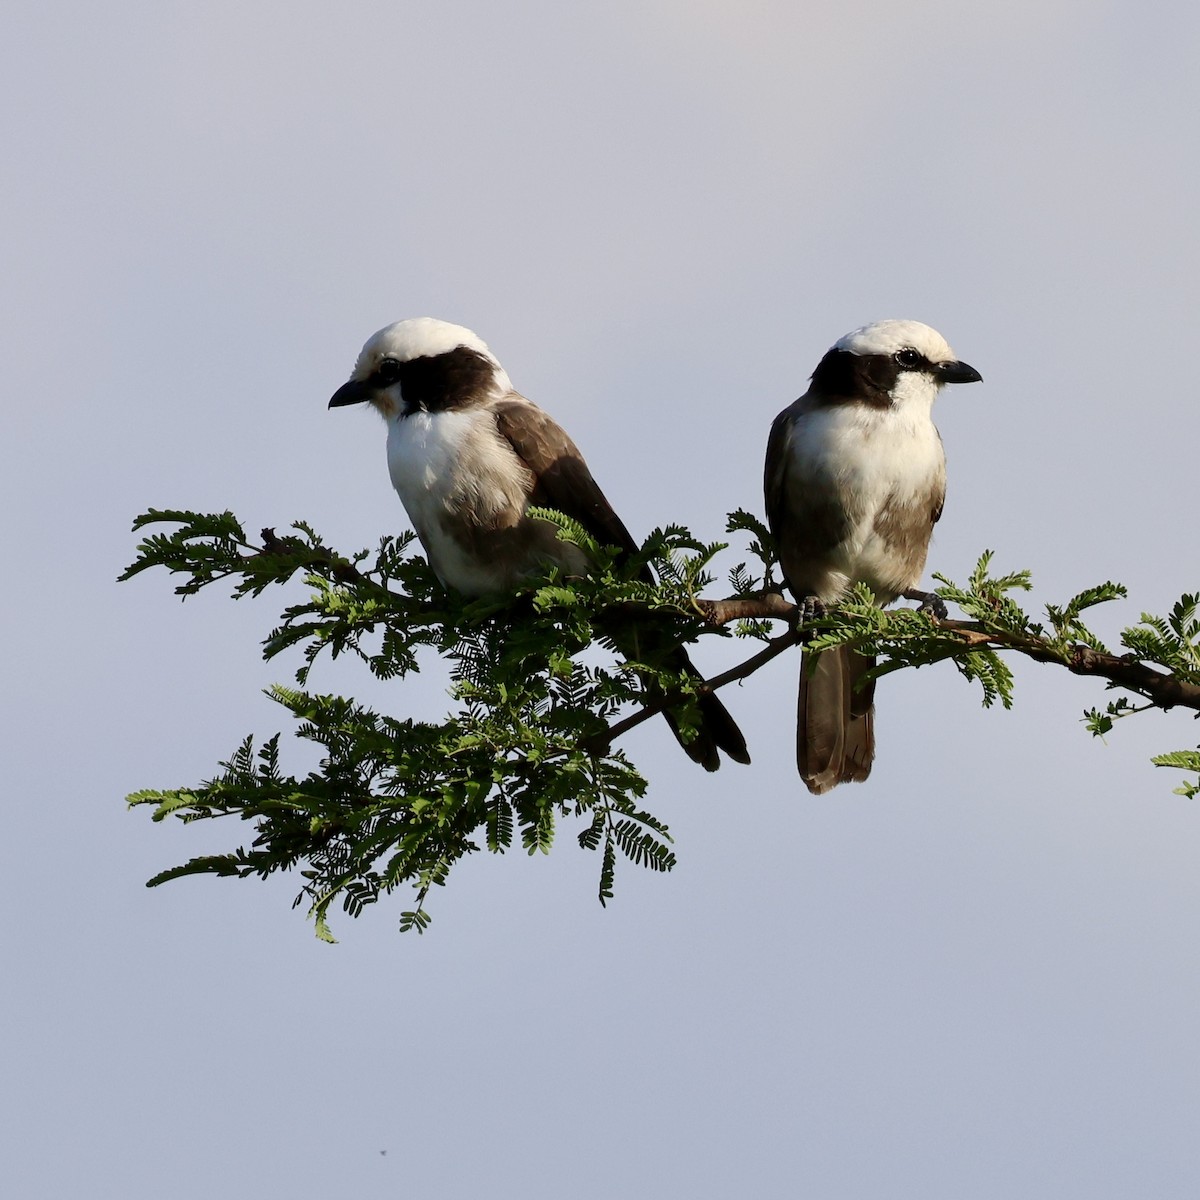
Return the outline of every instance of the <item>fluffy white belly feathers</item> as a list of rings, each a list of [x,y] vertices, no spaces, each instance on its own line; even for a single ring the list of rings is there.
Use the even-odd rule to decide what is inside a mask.
[[[814,491],[821,495],[823,508],[833,504],[840,511],[842,534],[825,549],[826,580],[817,595],[828,603],[834,601],[853,583],[866,582],[884,602],[919,582],[920,565],[913,576],[910,556],[897,556],[890,516],[910,511],[916,506],[930,507],[930,481],[944,478],[945,460],[941,440],[927,414],[909,414],[854,405],[841,405],[811,410],[794,420],[784,450],[790,459],[787,488],[791,505],[799,512],[809,505]]]
[[[516,587],[523,576],[554,563],[580,575],[589,569],[585,554],[576,547],[557,539],[554,526],[524,518],[532,478],[508,441],[499,434],[494,413],[488,408],[413,413],[390,423],[387,447],[389,475],[438,576],[447,585],[469,596],[496,591],[499,573],[503,587]]]

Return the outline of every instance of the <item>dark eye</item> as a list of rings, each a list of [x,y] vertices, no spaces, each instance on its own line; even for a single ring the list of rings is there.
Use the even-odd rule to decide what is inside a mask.
[[[915,368],[923,364],[923,357],[915,350],[911,348],[904,348],[895,353],[894,360],[897,364],[903,368],[910,369]]]
[[[380,361],[375,371],[376,379],[385,386],[392,384],[400,378],[400,363],[394,358],[385,358]]]

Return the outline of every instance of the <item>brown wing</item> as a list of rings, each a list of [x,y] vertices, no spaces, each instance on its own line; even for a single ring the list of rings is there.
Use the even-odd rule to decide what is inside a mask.
[[[831,586],[829,556],[849,533],[850,521],[838,489],[820,479],[801,479],[793,469],[789,443],[799,411],[802,421],[806,397],[802,398],[775,418],[769,437],[764,470],[764,486],[767,521],[775,539],[781,568],[786,582],[796,598],[815,595],[829,600],[835,597],[827,594]]]
[[[619,547],[629,554],[637,551],[636,543],[599,488],[576,446],[562,428],[534,404],[517,395],[494,404],[498,430],[533,476],[530,504],[557,509],[577,521],[601,544]],[[711,772],[719,768],[718,746],[737,762],[750,762],[744,736],[719,698],[712,693],[699,697],[700,726],[695,737],[685,743],[675,716],[667,710],[664,715],[688,756]],[[635,627],[607,631],[624,655],[641,656],[647,638],[654,640],[654,629],[642,630]],[[668,648],[662,664],[672,670],[684,670],[700,675],[682,647]],[[644,565],[640,574],[648,580],[654,579],[649,567]],[[656,693],[657,685],[651,689],[651,700]]]
[[[633,553],[638,547],[592,476],[579,450],[563,429],[541,409],[523,398],[515,397],[494,404],[498,430],[532,474],[534,483],[529,502],[537,506],[553,508],[576,520],[601,544],[616,546]]]
[[[931,497],[931,524],[935,525],[940,519],[943,513],[946,493],[946,485],[944,464],[940,478],[935,484]],[[939,432],[937,436],[939,445],[943,444]],[[944,449],[943,451],[943,464],[944,462]]]
[[[764,468],[764,483],[765,505],[768,526],[778,541],[781,523],[786,520],[783,510],[786,492],[787,444],[791,420],[791,407],[778,414],[771,426],[766,452]]]

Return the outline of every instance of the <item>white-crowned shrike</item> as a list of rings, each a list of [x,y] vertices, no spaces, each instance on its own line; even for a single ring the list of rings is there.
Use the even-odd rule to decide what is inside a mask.
[[[930,411],[943,385],[980,381],[979,371],[957,359],[944,338],[932,328],[915,321],[887,320],[861,327],[842,338],[820,359],[807,392],[775,418],[768,443],[765,467],[766,513],[777,544],[782,573],[797,601],[830,604],[842,599],[853,584],[866,583],[880,607],[916,590],[923,572],[933,527],[941,515],[945,493],[945,456]],[[797,727],[797,766],[810,792],[821,794],[841,782],[865,780],[874,756],[873,683],[854,686],[875,661],[844,647],[824,651],[801,670]]]
[[[585,575],[593,566],[584,550],[558,538],[556,526],[528,515],[529,506],[554,508],[577,520],[598,542],[633,554],[638,547],[593,478],[579,450],[559,424],[517,391],[485,343],[471,330],[426,316],[392,324],[374,334],[363,347],[349,381],[335,392],[329,407],[368,402],[383,416],[388,426],[387,457],[391,480],[441,583],[470,597],[513,591],[527,578],[555,565],[572,574]],[[710,771],[719,768],[718,748],[738,762],[749,762],[745,739],[721,701],[712,693],[699,697],[700,724],[696,736],[684,743],[673,714],[664,713],[688,755]],[[665,666],[699,676],[682,647],[666,657]]]

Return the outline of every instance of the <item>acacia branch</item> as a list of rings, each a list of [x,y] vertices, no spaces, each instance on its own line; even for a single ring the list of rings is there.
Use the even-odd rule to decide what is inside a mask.
[[[964,651],[987,648],[1016,651],[1036,661],[1064,667],[1076,675],[1104,678],[1110,685],[1132,691],[1149,699],[1155,707],[1165,710],[1179,706],[1200,711],[1200,687],[1142,662],[1132,655],[1117,656],[1080,644],[1072,645],[1066,652],[1039,638],[983,629],[978,623],[930,617],[933,627],[953,634],[962,639]],[[694,604],[710,625],[721,626],[740,620],[771,619],[795,622],[801,610],[777,591],[715,600],[697,599]],[[729,671],[705,681],[700,693],[712,692],[730,682],[746,678],[766,662],[807,637],[793,629],[768,643],[765,649]],[[681,701],[682,693],[675,691],[659,697],[634,714],[613,725],[602,740],[604,748],[623,733]]]
[[[697,608],[710,625],[721,626],[737,620],[770,619],[794,620],[798,614],[798,607],[778,592],[766,592],[750,596],[732,597],[716,601],[701,599],[694,601]]]
[[[1068,670],[1081,675],[1099,675],[1122,687],[1140,692],[1159,707],[1166,709],[1177,705],[1200,710],[1200,687],[1182,680],[1176,676],[1159,672],[1129,656],[1118,657],[1101,653],[1081,645],[1073,647],[1072,660],[1068,665]]]
[[[1080,644],[1073,645],[1066,654],[1043,642],[1026,638],[1018,638],[986,630],[973,623],[948,620],[934,622],[940,627],[960,635],[969,648],[1014,649],[1036,661],[1063,666],[1074,674],[1104,678],[1111,684],[1144,695],[1156,707],[1166,710],[1179,705],[1200,711],[1200,687],[1141,662],[1133,655],[1117,656]]]

